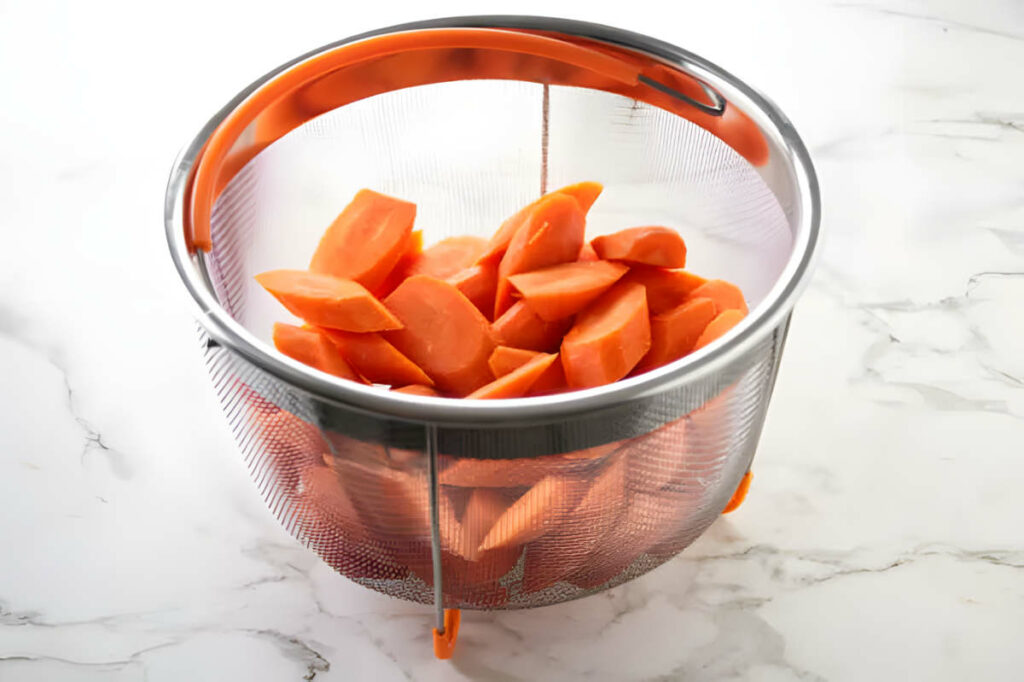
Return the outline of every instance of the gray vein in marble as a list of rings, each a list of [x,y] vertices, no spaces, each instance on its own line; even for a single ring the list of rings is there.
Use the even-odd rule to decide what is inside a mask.
[[[302,679],[309,681],[314,680],[320,672],[325,673],[330,670],[330,662],[315,649],[305,642],[297,638],[273,630],[265,629],[250,630],[241,630],[275,643],[286,657],[306,666],[306,671]]]
[[[179,640],[174,640],[143,648],[131,654],[128,658],[109,661],[79,661],[66,658],[47,655],[34,656],[26,655],[0,656],[0,667],[6,662],[56,662],[79,668],[99,669],[105,671],[116,672],[130,666],[139,666],[143,668],[143,673],[145,677],[145,662],[141,659],[144,655],[154,651],[179,644]]]
[[[943,27],[951,28],[967,32],[996,36],[1012,40],[1024,40],[1024,35],[999,30],[946,18],[894,9],[866,3],[848,2],[837,2],[830,5],[840,9],[857,9],[892,16],[938,24]]]

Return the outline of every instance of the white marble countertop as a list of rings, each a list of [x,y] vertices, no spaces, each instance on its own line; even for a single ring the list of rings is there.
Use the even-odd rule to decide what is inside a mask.
[[[1024,144],[1024,8],[1017,0],[716,3],[612,6],[517,2],[516,12],[574,16],[645,32],[702,53],[769,94],[792,119],[813,153],[823,189],[826,246],[814,282],[799,305],[755,468],[755,486],[741,511],[719,522],[683,555],[633,583],[578,602],[531,611],[466,614],[455,659],[434,661],[430,645],[431,609],[377,595],[335,574],[276,524],[247,476],[204,373],[184,295],[166,253],[161,216],[165,177],[178,147],[233,93],[261,73],[308,48],[369,28],[428,15],[422,4],[301,2],[237,8],[188,0],[163,4],[1,3],[0,15],[0,500],[0,681],[12,680],[791,680],[1018,679],[1024,666]],[[431,15],[480,12],[477,2],[432,3]]]

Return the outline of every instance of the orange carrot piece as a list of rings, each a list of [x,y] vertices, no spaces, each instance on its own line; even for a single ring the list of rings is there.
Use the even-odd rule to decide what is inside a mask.
[[[328,337],[338,348],[351,365],[365,378],[373,383],[401,386],[411,384],[434,385],[430,377],[378,333],[359,334],[332,330],[324,330]]]
[[[636,265],[632,267],[627,275],[620,280],[637,282],[645,286],[647,293],[648,304],[651,314],[659,314],[675,308],[684,303],[690,293],[707,282],[705,279],[684,270],[675,270]]]
[[[447,281],[453,285],[469,299],[487,319],[491,320],[494,308],[494,302],[497,283],[497,264],[491,263],[484,263],[471,266],[449,277]]]
[[[525,493],[497,519],[482,541],[479,547],[481,551],[528,542],[541,536],[556,526],[579,501],[585,493],[587,486],[584,481],[562,475],[552,474],[542,479]]]
[[[421,230],[414,230],[409,234],[403,254],[399,261],[381,285],[372,291],[379,298],[383,298],[396,288],[408,275],[409,268],[423,251],[423,238]]]
[[[383,303],[404,325],[404,329],[388,332],[385,336],[397,349],[427,373],[441,390],[461,396],[470,393],[490,381],[492,377],[487,362],[495,346],[488,322],[476,307],[456,288],[445,281],[422,275],[416,275],[406,279]]]
[[[626,261],[632,263],[672,268],[684,268],[686,261],[686,244],[676,230],[659,226],[631,227],[612,234],[595,237],[591,243],[596,252],[602,259]]]
[[[553,322],[545,322],[523,302],[519,301],[493,323],[492,327],[496,340],[503,345],[542,352],[546,352],[557,348],[562,338],[572,325],[571,317]]]
[[[434,389],[428,386],[422,385],[409,385],[398,388],[393,388],[392,391],[408,394],[432,397],[444,397]]]
[[[643,372],[656,368],[682,357],[691,351],[703,331],[715,316],[715,303],[708,298],[696,298],[668,312],[651,316],[651,348],[638,365],[635,371]]]
[[[694,350],[702,348],[721,337],[738,324],[746,316],[742,311],[734,309],[728,309],[716,316],[706,327],[696,342]]]
[[[478,389],[466,397],[470,399],[500,399],[521,397],[525,395],[537,380],[557,359],[557,355],[549,354],[540,354],[518,368]]]
[[[523,224],[513,237],[499,265],[494,315],[496,319],[513,304],[511,288],[507,278],[512,275],[575,260],[583,244],[585,215],[576,200],[567,195],[555,193],[541,199],[534,207]]]
[[[642,285],[628,282],[616,284],[579,315],[574,325],[562,342],[561,355],[568,385],[574,388],[588,388],[614,382],[626,376],[648,351],[651,344],[651,330],[645,291]]]
[[[278,351],[287,356],[328,374],[364,383],[329,340],[319,330],[302,328],[283,323],[275,323],[273,330],[273,342]]]
[[[399,329],[403,324],[393,315],[365,288],[355,281],[298,270],[273,270],[256,275],[255,279],[291,312],[312,325],[345,331],[364,332]]]
[[[399,261],[405,251],[416,213],[416,205],[363,188],[356,194],[352,201],[339,215],[324,234],[310,263],[311,271],[353,280],[372,290],[381,285]]]
[[[527,305],[544,321],[554,321],[574,314],[585,307],[608,289],[627,272],[628,268],[622,264],[603,261],[590,263],[571,262],[510,276],[508,280],[522,295]]]
[[[589,242],[585,242],[577,257],[577,262],[594,262],[600,260],[600,259],[593,247]]]
[[[447,238],[424,250],[411,264],[408,269],[408,276],[419,274],[445,279],[472,265],[487,246],[487,241],[480,237],[468,235]]]
[[[488,364],[494,374],[495,378],[499,378],[513,371],[540,354],[539,352],[511,347],[505,346],[497,346],[488,361]]]
[[[586,181],[564,187],[547,194],[524,207],[503,222],[478,259],[477,263],[496,262],[502,258],[515,234],[524,223],[535,206],[542,200],[554,194],[565,194],[574,198],[585,215],[604,188],[600,183]]]
[[[722,280],[711,280],[690,292],[688,299],[703,298],[708,298],[715,302],[717,314],[729,310],[737,310],[745,315],[748,311],[747,305],[740,289],[732,283]]]
[[[528,394],[532,396],[539,395],[545,395],[560,392],[568,388],[560,356],[544,373],[540,375],[531,387]]]

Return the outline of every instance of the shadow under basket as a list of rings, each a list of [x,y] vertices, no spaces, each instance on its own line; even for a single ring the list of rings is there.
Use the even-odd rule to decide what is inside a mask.
[[[818,238],[819,204],[816,180],[805,149],[787,120],[770,102],[724,70],[675,46],[606,26],[531,17],[462,17],[392,27],[325,46],[275,70],[245,89],[206,125],[176,161],[167,192],[166,227],[173,258],[195,304],[208,368],[249,469],[268,504],[286,528],[341,574],[376,591],[436,607],[435,649],[441,658],[451,655],[460,609],[512,609],[552,604],[593,594],[638,577],[682,551],[711,524],[746,480],[766,414],[793,306],[808,277]],[[268,335],[281,310],[252,277],[275,267],[305,268],[319,235],[358,189],[367,187],[417,203],[417,225],[428,244],[459,233],[487,236],[509,215],[550,188],[582,180],[601,181],[606,190],[587,218],[590,237],[631,225],[664,224],[679,229],[689,244],[693,271],[735,282],[747,293],[751,314],[722,339],[665,367],[600,388],[542,397],[491,401],[456,400],[387,392],[318,373],[275,352]]]

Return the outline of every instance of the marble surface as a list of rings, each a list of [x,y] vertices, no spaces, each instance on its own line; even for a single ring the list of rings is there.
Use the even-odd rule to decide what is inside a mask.
[[[526,612],[467,614],[455,659],[435,662],[429,645],[430,609],[379,596],[339,577],[287,535],[266,510],[243,468],[203,371],[186,300],[168,259],[160,221],[166,173],[179,146],[240,86],[293,55],[337,37],[410,18],[482,11],[478,3],[311,3],[225,5],[189,1],[157,4],[0,3],[0,500],[0,680],[757,680],[1018,679],[1024,664],[1024,351],[1024,7],[1017,0],[820,2],[574,4],[524,1],[517,12],[576,16],[646,32],[702,53],[771,95],[805,135],[821,177],[827,238],[817,274],[799,306],[755,468],[755,487],[742,511],[718,522],[685,554],[635,582],[583,601]]]

